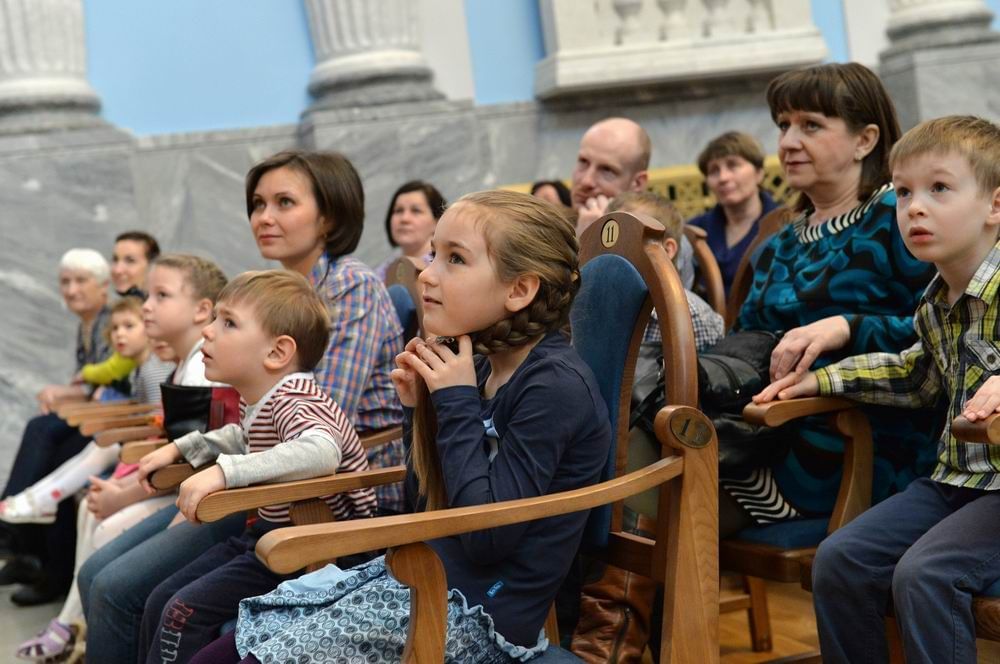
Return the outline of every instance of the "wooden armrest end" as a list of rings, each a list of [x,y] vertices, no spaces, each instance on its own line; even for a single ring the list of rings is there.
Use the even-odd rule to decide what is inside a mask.
[[[755,424],[776,427],[798,418],[849,409],[855,407],[856,403],[848,399],[840,397],[807,397],[782,401],[774,401],[764,404],[749,403],[743,410],[743,416],[746,421]]]
[[[119,459],[122,463],[131,464],[137,463],[142,457],[168,443],[167,439],[155,439],[157,440],[129,442],[123,445],[120,452]]]
[[[963,416],[959,415],[952,421],[951,432],[958,440],[990,444],[1000,444],[1000,413],[994,413],[986,418],[975,422],[971,422]]]
[[[165,466],[151,473],[149,477],[149,483],[155,488],[159,490],[167,490],[175,488],[186,479],[204,468],[195,469],[191,464],[185,463],[178,463]]]

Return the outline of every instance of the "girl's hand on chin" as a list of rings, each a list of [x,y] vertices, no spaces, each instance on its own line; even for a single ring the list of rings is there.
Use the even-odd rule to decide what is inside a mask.
[[[430,392],[449,387],[461,385],[476,386],[476,379],[471,338],[467,334],[456,338],[458,342],[458,354],[454,352],[444,344],[435,342],[413,344],[413,350],[407,344],[407,350],[397,358],[397,365],[400,359],[424,379]]]

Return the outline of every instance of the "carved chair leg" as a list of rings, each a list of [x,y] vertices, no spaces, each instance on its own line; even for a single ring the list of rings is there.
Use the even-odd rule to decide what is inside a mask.
[[[763,652],[772,650],[771,626],[768,606],[766,584],[764,580],[758,577],[744,576],[744,587],[750,599],[750,605],[747,610],[752,647],[754,652]]]
[[[386,556],[386,564],[394,577],[410,588],[410,619],[406,643],[402,659],[403,664],[439,664],[444,661],[447,612],[447,585],[443,566],[434,551],[424,543],[414,543],[390,549]]]

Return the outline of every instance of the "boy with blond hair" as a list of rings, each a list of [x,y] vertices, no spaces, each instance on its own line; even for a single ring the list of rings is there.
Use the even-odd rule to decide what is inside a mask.
[[[818,394],[847,396],[865,403],[912,408],[931,408],[942,396],[950,401],[932,477],[915,480],[901,493],[888,498],[827,538],[819,547],[813,568],[813,591],[824,662],[876,662],[889,660],[883,620],[891,599],[907,662],[976,662],[976,651],[972,599],[997,579],[996,561],[1000,553],[1000,447],[958,441],[950,432],[950,421],[961,414],[973,422],[1000,410],[1000,340],[1000,241],[1000,126],[971,116],[951,116],[925,122],[905,134],[892,150],[890,162],[897,201],[897,223],[905,244],[916,258],[934,263],[939,273],[928,286],[914,318],[919,342],[899,354],[879,353],[852,357],[813,372],[794,373],[773,383],[754,398],[757,403]]]
[[[231,384],[241,395],[242,421],[207,433],[193,432],[142,458],[139,472],[142,477],[183,457],[197,467],[217,463],[182,482],[176,505],[189,520],[195,523],[198,503],[209,493],[255,483],[293,480],[368,469],[367,457],[354,429],[340,408],[317,386],[312,371],[325,353],[330,333],[330,316],[321,300],[302,276],[288,271],[246,272],[232,281],[219,296],[214,321],[203,330],[206,377]],[[159,585],[147,600],[142,623],[140,654],[148,653],[148,661],[186,661],[218,636],[219,627],[236,615],[240,599],[273,591],[285,577],[268,570],[253,554],[257,540],[267,531],[290,524],[287,504],[259,508],[257,520],[238,538],[216,545]],[[374,492],[367,488],[323,497],[337,521],[374,516],[376,505]]]

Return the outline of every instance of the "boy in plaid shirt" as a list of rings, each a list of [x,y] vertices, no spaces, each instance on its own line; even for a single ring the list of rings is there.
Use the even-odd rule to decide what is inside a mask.
[[[908,662],[976,662],[972,598],[1000,577],[1000,447],[958,441],[950,432],[950,421],[961,414],[973,422],[1000,410],[1000,329],[1000,241],[1000,127],[976,117],[950,116],[923,123],[903,136],[889,157],[897,199],[897,221],[906,246],[916,258],[934,263],[939,273],[927,287],[914,319],[919,342],[899,354],[876,353],[852,357],[813,372],[793,374],[771,384],[753,399],[758,402],[812,395],[843,395],[865,403],[912,408],[931,408],[941,396],[950,400],[932,477],[915,480],[902,492],[878,504],[826,539],[819,548],[813,566],[813,592],[824,662],[881,662],[889,660],[883,621],[891,599]]]

